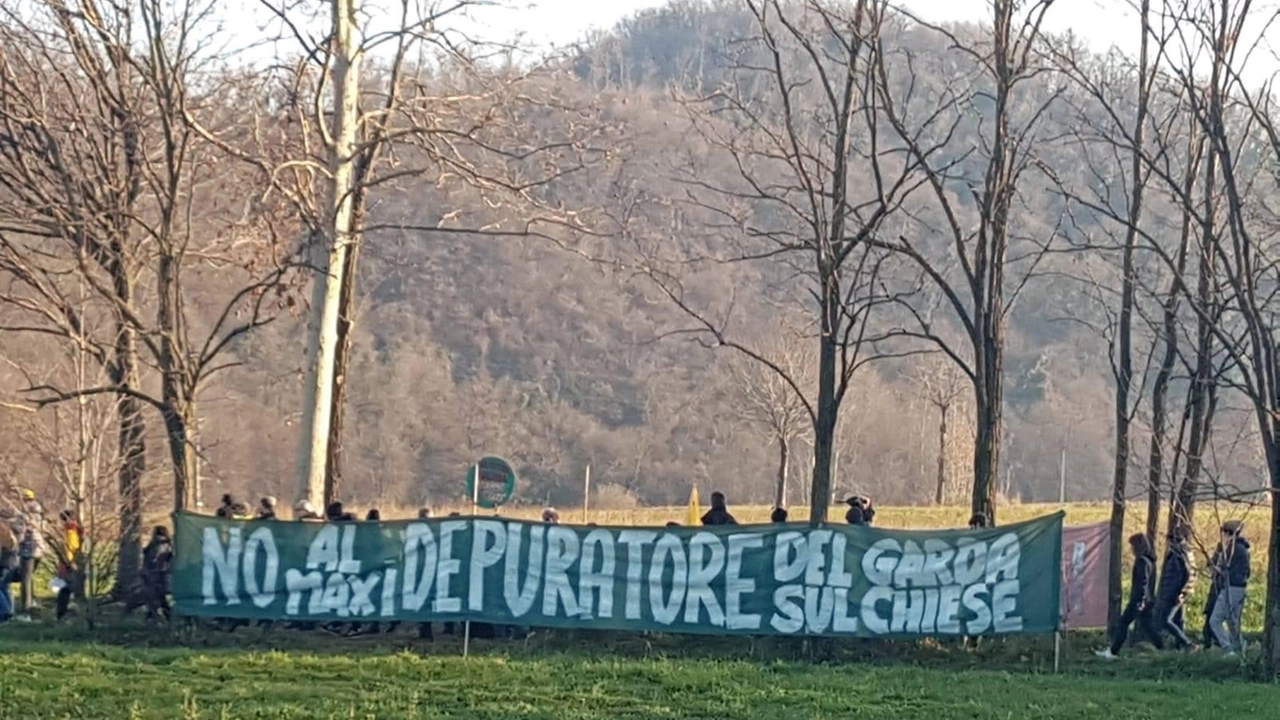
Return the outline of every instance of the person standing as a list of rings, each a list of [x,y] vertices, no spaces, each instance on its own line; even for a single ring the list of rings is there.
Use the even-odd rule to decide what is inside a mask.
[[[17,563],[17,540],[13,531],[8,523],[0,520],[0,624],[8,621],[14,615],[11,581],[15,579]]]
[[[1163,649],[1163,643],[1155,627],[1153,602],[1155,586],[1155,556],[1150,544],[1145,535],[1140,533],[1132,535],[1128,540],[1134,556],[1134,565],[1131,577],[1131,589],[1129,601],[1116,628],[1110,647],[1095,653],[1100,657],[1110,660],[1117,659],[1127,639],[1130,627],[1136,621],[1139,629],[1157,649]]]
[[[1222,551],[1216,571],[1221,574],[1223,584],[1216,598],[1210,617],[1210,625],[1216,641],[1230,657],[1245,651],[1241,629],[1242,614],[1247,594],[1247,588],[1251,573],[1251,546],[1243,536],[1242,522],[1233,520],[1223,524],[1221,529]]]
[[[732,514],[728,512],[726,496],[721,492],[717,491],[712,493],[711,498],[711,508],[702,516],[701,521],[704,526],[731,525],[737,525],[738,523]]]
[[[71,598],[77,593],[83,578],[80,555],[83,544],[83,530],[73,511],[68,509],[60,512],[59,519],[63,525],[65,551],[63,560],[58,564],[57,575],[61,585],[58,590],[56,601],[56,618],[60,620],[66,615]]]
[[[1168,537],[1168,547],[1158,583],[1155,606],[1157,630],[1169,633],[1178,649],[1196,648],[1186,635],[1183,620],[1185,612],[1185,595],[1191,579],[1191,570],[1185,529],[1179,527]]]
[[[277,508],[278,500],[273,496],[267,496],[260,499],[259,507],[256,513],[256,519],[261,520],[277,520]]]

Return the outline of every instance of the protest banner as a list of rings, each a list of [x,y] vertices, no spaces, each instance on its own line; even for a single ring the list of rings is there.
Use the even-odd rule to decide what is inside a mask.
[[[470,621],[528,626],[722,634],[899,637],[1050,633],[1059,628],[1062,591],[1062,513],[1017,525],[974,531],[908,531],[846,526],[771,525],[704,528],[578,527],[493,518],[459,518],[374,523],[321,523],[227,520],[179,512],[176,516],[173,591],[177,613],[199,617],[317,621]]]
[[[1069,629],[1082,629],[1103,628],[1107,626],[1109,524],[1104,522],[1090,525],[1066,527],[1064,531],[1062,570],[1063,574],[1063,602],[1064,628]]]

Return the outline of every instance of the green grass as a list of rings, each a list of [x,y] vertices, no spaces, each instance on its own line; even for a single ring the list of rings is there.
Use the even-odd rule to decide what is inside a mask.
[[[0,625],[0,717],[29,719],[160,718],[209,719],[290,718],[706,718],[710,719],[839,718],[1180,718],[1262,717],[1277,692],[1271,685],[1249,682],[1253,669],[1214,654],[1187,655],[1134,650],[1120,663],[1105,664],[1089,655],[1097,636],[1074,636],[1066,646],[1062,673],[1053,675],[1049,640],[987,641],[975,652],[951,643],[844,643],[815,648],[793,641],[696,639],[592,633],[542,633],[527,642],[476,642],[473,657],[462,659],[456,638],[426,645],[406,635],[340,639],[321,634],[242,630],[233,634],[197,630],[179,637],[126,622],[92,632],[81,626]]]

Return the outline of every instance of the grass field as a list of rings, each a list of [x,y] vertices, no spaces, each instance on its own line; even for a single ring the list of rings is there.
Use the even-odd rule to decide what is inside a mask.
[[[463,659],[456,638],[427,644],[405,635],[343,639],[276,631],[201,632],[177,638],[129,624],[97,629],[8,624],[0,626],[0,717],[29,720],[129,718],[238,720],[273,718],[555,718],[690,718],[760,720],[811,718],[1122,718],[1128,720],[1264,717],[1277,692],[1273,686],[1246,681],[1252,670],[1216,654],[1184,655],[1134,651],[1122,663],[1104,664],[1087,653],[1093,638],[1078,637],[1067,647],[1061,674],[1051,674],[1051,643],[1044,641],[988,642],[974,652],[953,645],[913,644],[851,646],[817,657],[796,643],[695,641],[665,636],[621,637],[598,633],[543,633],[524,643],[477,642],[473,656]]]

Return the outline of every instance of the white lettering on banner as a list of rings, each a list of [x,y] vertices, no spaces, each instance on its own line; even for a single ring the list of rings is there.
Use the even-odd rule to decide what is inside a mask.
[[[971,634],[1016,632],[1022,629],[1022,618],[1017,609],[1021,587],[1018,578],[1021,548],[1017,533],[1006,533],[989,542],[960,537],[954,546],[939,538],[925,539],[922,544],[910,539],[900,542],[889,537],[873,543],[862,558],[863,573],[873,586],[864,594],[860,604],[861,620],[864,627],[875,634]]]
[[[725,623],[724,613],[712,587],[713,581],[721,575],[725,565],[725,552],[724,545],[717,536],[706,532],[700,532],[692,538],[689,544],[689,570],[684,619],[684,623],[695,624],[700,623],[700,607],[706,607],[708,623],[716,627],[723,627]]]
[[[498,563],[504,556],[507,543],[507,528],[500,521],[478,520],[473,525],[473,537],[469,575],[468,610],[479,612],[483,610],[484,602],[484,570]]]
[[[572,528],[556,525],[550,527],[547,532],[547,547],[544,574],[543,614],[552,617],[558,615],[558,607],[563,606],[565,615],[572,618],[579,614],[578,603],[568,579],[567,571],[577,562],[580,550],[577,534]]]
[[[627,546],[627,571],[624,615],[627,620],[641,620],[641,589],[644,581],[643,568],[643,552],[646,546],[653,544],[658,536],[657,532],[645,530],[623,530],[618,535],[618,542]]]
[[[274,601],[278,576],[279,560],[278,552],[273,535],[268,527],[261,527],[251,533],[244,547],[244,555],[242,565],[245,590],[254,604],[260,608],[266,608]],[[258,581],[257,564],[260,549],[265,556],[262,573],[262,582]]]
[[[420,611],[429,596],[435,578],[438,555],[437,544],[429,526],[425,523],[416,523],[408,526],[405,533],[404,554],[402,604],[405,610],[415,612]],[[421,553],[422,560],[418,561]]]
[[[324,579],[321,572],[314,570],[304,573],[296,569],[291,568],[285,572],[285,588],[288,595],[286,606],[286,615],[296,615],[301,612],[301,604],[305,594],[309,600],[307,613],[312,614],[319,614],[323,612],[320,602],[324,585]]]
[[[649,582],[650,609],[654,620],[662,625],[669,625],[675,621],[678,616],[685,597],[688,579],[688,564],[683,542],[679,536],[664,533],[655,544],[650,565]],[[672,568],[671,577],[671,590],[669,595],[664,594],[663,589],[664,569],[669,559]]]
[[[616,548],[612,533],[603,529],[597,529],[588,533],[582,542],[579,579],[578,600],[580,608],[580,616],[586,619],[593,618],[610,619],[613,615],[614,575],[616,567]],[[599,557],[599,567],[597,568],[597,557]]]
[[[461,599],[450,595],[450,579],[461,571],[461,561],[453,556],[453,535],[466,529],[467,525],[466,521],[447,521],[441,524],[439,542],[439,558],[436,567],[436,592],[432,607],[434,613],[453,613],[460,612],[462,608]]]
[[[227,606],[240,604],[237,584],[242,553],[241,527],[231,527],[228,531],[228,543],[224,548],[217,527],[207,527],[202,534],[202,601],[204,605],[217,605],[219,601],[216,593],[215,580],[221,588]]]
[[[545,526],[529,526],[530,542],[524,584],[521,588],[519,570],[522,524],[513,523],[508,526],[507,552],[504,568],[504,598],[509,610],[514,617],[519,618],[528,613],[532,608],[541,584],[543,567]]]
[[[697,626],[744,632],[766,629],[785,634],[949,635],[1023,632],[1021,544],[1016,532],[992,532],[974,536],[912,534],[887,537],[875,531],[823,528],[736,532],[586,529],[491,519],[464,519],[381,527],[382,538],[398,533],[403,542],[401,555],[356,555],[371,545],[359,542],[374,526],[353,523],[317,525],[295,567],[281,566],[282,524],[223,524],[201,528],[201,607],[249,604],[267,612],[282,594],[284,615],[403,618],[414,614],[484,616],[504,614],[513,619],[629,620],[676,627]],[[870,546],[857,541],[873,532]]]
[[[745,550],[764,547],[764,540],[761,535],[740,533],[729,536],[725,575],[725,626],[729,629],[739,630],[748,629],[758,629],[761,624],[761,615],[741,612],[742,596],[756,592],[756,583],[753,579],[741,577],[741,564]]]

